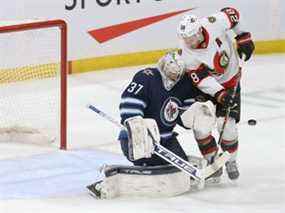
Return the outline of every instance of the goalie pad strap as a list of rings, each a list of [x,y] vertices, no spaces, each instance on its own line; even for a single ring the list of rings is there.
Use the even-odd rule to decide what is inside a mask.
[[[116,165],[112,165],[105,169],[105,176],[108,177],[113,176],[119,174],[138,175],[156,175],[169,174],[174,173],[180,171],[180,170],[175,167],[171,165],[153,166],[146,167],[142,166],[128,166]]]

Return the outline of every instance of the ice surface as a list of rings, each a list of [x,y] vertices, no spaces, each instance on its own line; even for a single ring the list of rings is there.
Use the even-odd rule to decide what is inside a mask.
[[[243,99],[242,112],[242,119],[239,126],[240,138],[239,164],[241,175],[238,183],[232,183],[225,176],[221,185],[209,187],[204,190],[171,198],[159,198],[155,199],[141,198],[121,198],[113,200],[96,200],[85,192],[85,186],[100,178],[98,170],[103,163],[128,163],[121,154],[116,138],[119,131],[113,124],[105,120],[86,108],[87,103],[92,103],[115,118],[119,120],[118,105],[121,92],[131,77],[140,67],[136,67],[77,75],[69,76],[69,99],[68,112],[69,120],[68,131],[69,151],[61,151],[57,149],[58,144],[47,146],[13,143],[0,143],[0,213],[29,212],[54,213],[66,211],[70,213],[81,212],[87,213],[92,212],[135,212],[139,213],[212,212],[222,213],[226,212],[237,213],[241,212],[262,213],[270,213],[285,212],[285,162],[284,158],[285,146],[285,55],[272,55],[270,56],[257,56],[244,66],[242,82],[242,95]],[[193,138],[192,133],[178,128],[179,138],[188,153],[198,155],[198,150]],[[252,118],[257,120],[257,126],[247,126],[247,120]]]

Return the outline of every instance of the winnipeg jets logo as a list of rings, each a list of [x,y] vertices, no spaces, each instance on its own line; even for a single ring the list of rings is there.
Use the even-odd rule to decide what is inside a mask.
[[[160,115],[161,117],[162,122],[167,126],[171,126],[175,125],[175,122],[179,114],[179,105],[181,104],[179,100],[177,98],[171,97],[170,96],[164,103],[161,109]]]

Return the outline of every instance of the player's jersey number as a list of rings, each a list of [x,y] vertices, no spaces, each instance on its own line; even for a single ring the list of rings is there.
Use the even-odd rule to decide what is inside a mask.
[[[136,95],[137,94],[142,90],[143,86],[143,85],[133,82],[131,82],[128,89],[126,90],[130,93],[134,93]]]
[[[200,79],[196,73],[192,72],[190,75],[190,76],[195,84],[198,84],[200,81]]]

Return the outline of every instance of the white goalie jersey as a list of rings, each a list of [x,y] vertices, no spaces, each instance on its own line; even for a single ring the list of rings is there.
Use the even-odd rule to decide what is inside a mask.
[[[188,74],[199,89],[205,93],[214,96],[216,92],[220,91],[221,89],[234,87],[238,81],[240,73],[239,64],[239,57],[235,48],[233,39],[228,34],[229,30],[234,27],[237,28],[238,23],[236,22],[234,26],[229,15],[225,12],[220,12],[207,17],[201,18],[199,21],[201,25],[204,38],[204,40],[198,48],[194,49],[187,47],[181,38],[181,42],[180,47],[182,51],[182,57],[186,64]]]

